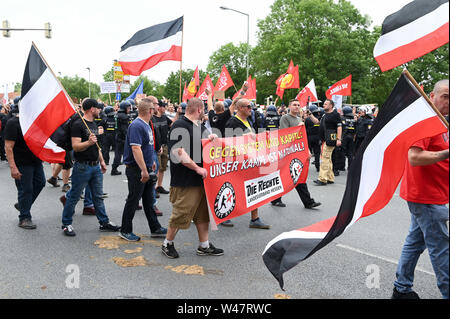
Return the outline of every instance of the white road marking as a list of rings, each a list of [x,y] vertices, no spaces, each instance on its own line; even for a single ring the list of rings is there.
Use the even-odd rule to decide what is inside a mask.
[[[390,263],[398,265],[398,261],[386,257],[380,256],[370,253],[366,252],[356,248],[341,244],[336,244],[336,246],[341,248],[353,251],[367,256],[376,258]],[[435,277],[435,274],[424,269],[419,267],[416,267],[416,270],[433,276]]]

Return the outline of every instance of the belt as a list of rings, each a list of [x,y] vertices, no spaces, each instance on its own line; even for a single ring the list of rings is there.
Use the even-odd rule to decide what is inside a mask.
[[[83,164],[90,166],[97,166],[99,163],[99,161],[77,161],[78,163]]]

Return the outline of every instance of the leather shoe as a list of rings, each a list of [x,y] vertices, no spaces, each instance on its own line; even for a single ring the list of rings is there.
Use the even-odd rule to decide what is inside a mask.
[[[314,183],[318,186],[324,186],[328,184],[319,180],[314,180]]]
[[[83,213],[83,215],[87,215],[91,216],[96,215],[95,212],[95,208],[91,207],[84,207],[82,215]]]
[[[66,200],[66,196],[64,195],[62,195],[59,199],[63,206],[65,206]]]
[[[311,209],[319,206],[322,204],[319,202],[314,202],[310,204],[305,206],[306,209]]]

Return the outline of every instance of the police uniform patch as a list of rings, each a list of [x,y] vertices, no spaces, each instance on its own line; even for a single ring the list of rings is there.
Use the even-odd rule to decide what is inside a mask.
[[[232,185],[228,182],[227,182],[222,185],[216,197],[214,207],[215,214],[219,219],[223,219],[227,217],[234,210],[236,203],[236,198],[234,189]]]

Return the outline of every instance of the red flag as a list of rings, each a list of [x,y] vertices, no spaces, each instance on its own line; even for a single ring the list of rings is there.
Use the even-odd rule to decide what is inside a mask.
[[[216,91],[225,91],[230,87],[234,85],[234,84],[230,75],[225,65],[223,65],[222,71],[221,73],[214,89]]]
[[[243,98],[251,100],[256,99],[256,79],[252,79],[251,76],[251,74],[247,80],[248,85],[248,89],[245,96]],[[240,91],[239,91],[238,92],[237,91],[233,97],[233,100],[239,95]]]
[[[286,89],[291,89],[296,88],[298,89],[300,87],[299,82],[299,67],[294,65],[293,61],[291,60],[290,64],[287,71],[278,78],[276,82],[277,86],[277,90],[276,94],[282,98],[283,98],[285,88]]]
[[[187,102],[188,98],[188,93],[186,85],[186,83],[185,81],[183,93],[182,102]]]
[[[333,95],[351,96],[352,94],[352,75],[349,75],[349,76],[337,82],[327,90],[326,95],[327,99],[331,99]]]
[[[199,70],[197,65],[196,71],[195,69],[193,77],[191,80],[187,88],[187,99],[194,98],[197,92],[197,88],[199,85]]]
[[[314,102],[318,100],[317,95],[314,79],[312,79],[305,88],[301,91],[299,93],[296,98],[300,103],[301,107],[307,106],[308,102]]]
[[[214,96],[214,85],[208,73],[200,88],[197,93],[196,97],[199,98],[204,101],[208,99],[208,97],[205,91],[207,89],[209,89]]]

